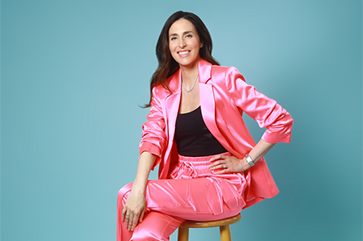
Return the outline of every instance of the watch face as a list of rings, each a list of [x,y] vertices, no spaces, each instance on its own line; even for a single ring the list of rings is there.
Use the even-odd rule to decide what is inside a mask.
[[[252,166],[256,163],[253,162],[251,157],[249,156],[247,156],[246,159],[249,164],[250,165]]]

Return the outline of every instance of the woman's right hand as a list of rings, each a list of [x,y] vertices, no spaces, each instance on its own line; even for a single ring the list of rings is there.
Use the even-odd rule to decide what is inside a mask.
[[[142,222],[145,212],[146,206],[145,195],[145,191],[150,171],[154,164],[156,157],[149,152],[145,151],[140,155],[138,166],[137,173],[134,183],[133,181],[132,189],[127,199],[124,207],[122,211],[122,222],[125,221],[126,227],[129,231],[133,231],[136,226],[138,222]]]
[[[144,215],[146,206],[145,195],[143,192],[138,191],[134,189],[132,189],[128,197],[124,207],[122,211],[122,221],[126,221],[126,227],[129,231],[133,231],[136,226],[138,222],[142,222]]]

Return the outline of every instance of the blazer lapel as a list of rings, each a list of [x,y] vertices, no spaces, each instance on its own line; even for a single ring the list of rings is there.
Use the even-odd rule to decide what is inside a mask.
[[[209,130],[213,135],[226,149],[230,149],[228,144],[219,130],[217,126],[217,124],[215,120],[215,102],[214,98],[213,87],[212,85],[204,84],[200,83],[199,85],[200,97],[200,101],[203,119],[206,125]]]
[[[176,92],[173,93],[173,94],[166,98],[165,104],[165,108],[167,113],[168,119],[168,124],[167,122],[168,128],[168,130],[169,142],[173,140],[174,135],[175,131],[175,125],[178,112],[179,108],[181,95],[180,91]]]
[[[200,101],[203,119],[206,125],[209,130],[213,135],[227,150],[231,151],[232,149],[225,138],[224,138],[217,125],[215,117],[216,109],[216,105],[212,82],[212,81],[208,82],[212,77],[212,65],[208,62],[203,59],[201,59],[199,63],[199,71],[200,81],[199,85],[200,97]]]
[[[169,87],[172,91],[171,95],[166,96],[165,101],[164,110],[165,108],[166,123],[168,142],[167,149],[165,153],[165,157],[168,157],[164,161],[163,168],[159,170],[159,178],[166,178],[169,170],[171,154],[172,149],[173,145],[175,130],[176,119],[178,114],[181,97],[181,84],[180,86],[181,73],[180,69],[174,76],[169,83],[170,83]]]

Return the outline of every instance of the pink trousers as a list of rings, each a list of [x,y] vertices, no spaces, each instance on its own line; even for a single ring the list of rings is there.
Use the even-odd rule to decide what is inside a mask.
[[[238,214],[246,204],[243,198],[247,183],[243,173],[213,174],[208,167],[211,156],[203,157],[189,157],[179,156],[179,160],[171,172],[172,179],[149,180],[147,184],[145,193],[146,205],[144,220],[136,226],[133,232],[127,230],[124,222],[120,221],[123,208],[132,187],[132,182],[121,188],[118,194],[117,209],[117,241],[142,240],[169,240],[169,236],[180,226],[183,221],[187,220],[210,221],[230,217]],[[223,155],[231,155],[227,153]]]

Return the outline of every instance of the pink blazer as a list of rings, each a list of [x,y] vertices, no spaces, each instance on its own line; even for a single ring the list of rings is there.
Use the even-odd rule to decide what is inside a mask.
[[[246,84],[243,76],[233,67],[215,66],[201,58],[198,66],[199,76],[199,86],[202,115],[206,125],[210,131],[223,146],[231,153],[241,159],[254,147],[255,143],[241,117],[244,112],[257,121],[260,127],[266,129],[262,139],[269,143],[290,142],[291,132],[293,121],[289,113],[273,100],[260,93],[252,86]],[[154,165],[159,165],[159,179],[170,178],[169,173],[170,168],[178,157],[174,140],[175,124],[179,108],[181,96],[181,69],[169,78],[168,82],[171,93],[160,85],[153,88],[150,111],[147,117],[147,122],[143,124],[142,140],[140,144],[140,153],[147,151],[159,157]],[[271,175],[263,157],[251,168],[244,173],[249,185],[244,197],[247,204],[244,208],[248,207],[266,198],[271,198],[278,193],[278,189]]]

